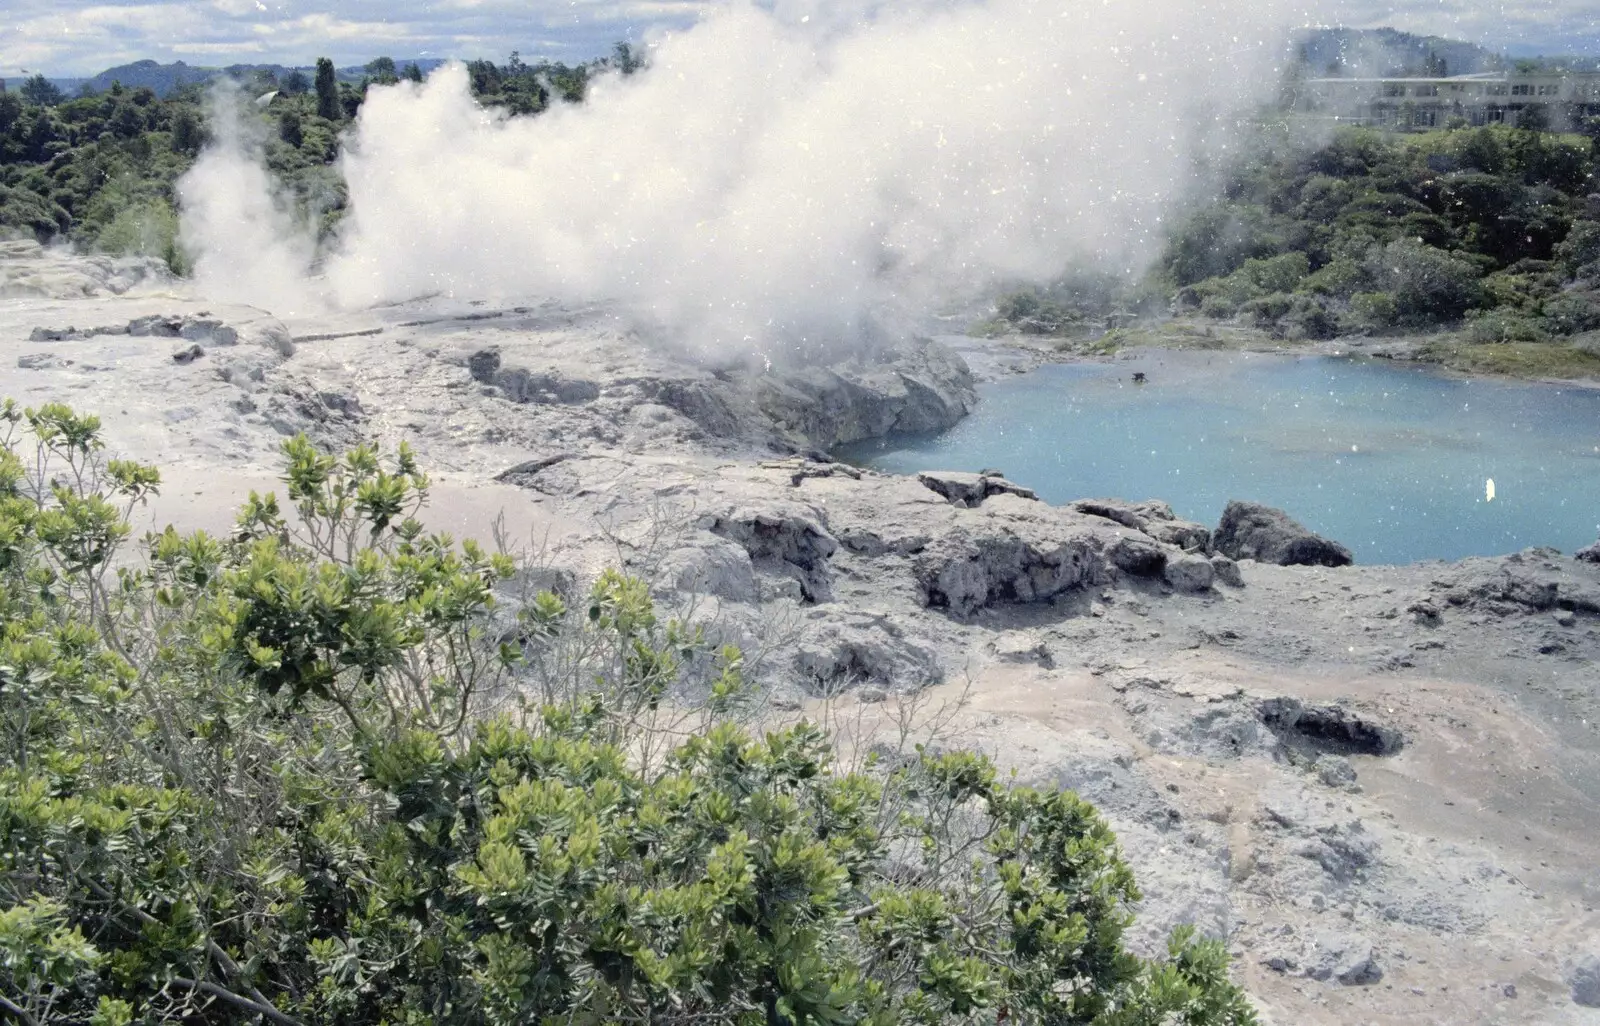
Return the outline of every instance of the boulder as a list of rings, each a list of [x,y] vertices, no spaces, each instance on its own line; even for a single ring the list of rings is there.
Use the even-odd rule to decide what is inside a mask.
[[[1580,561],[1591,563],[1600,563],[1600,540],[1582,549],[1580,549],[1574,554],[1574,558]]]
[[[1004,493],[988,500],[981,510],[956,510],[958,519],[914,556],[913,571],[924,605],[966,616],[993,604],[1046,602],[1062,593],[1107,582],[1113,578],[1112,562],[1119,553],[1126,564],[1146,567],[1149,573],[1157,575],[1165,564],[1166,551],[1153,542],[1063,509]]]
[[[1247,558],[1278,565],[1313,565],[1335,567],[1350,565],[1354,560],[1350,550],[1340,544],[1315,534],[1280,510],[1255,503],[1234,500],[1228,503],[1218,527],[1213,536],[1213,543],[1217,551],[1235,560]]]
[[[1348,986],[1365,986],[1380,983],[1384,974],[1378,962],[1373,944],[1365,936],[1332,934],[1319,937],[1306,970],[1307,977],[1322,981],[1331,981]]]
[[[918,339],[885,349],[867,361],[857,358],[829,366],[779,367],[755,377],[745,402],[753,401],[756,409],[793,442],[802,442],[826,450],[851,442],[898,433],[928,432],[948,429],[967,415],[976,403],[976,391],[969,367],[953,350],[932,340]]]
[[[1163,572],[1165,581],[1178,591],[1191,592],[1205,592],[1211,589],[1215,576],[1215,572],[1211,561],[1200,555],[1185,555],[1177,559],[1168,561]]]
[[[1192,551],[1209,552],[1212,544],[1211,531],[1200,524],[1178,518],[1167,503],[1157,500],[1148,500],[1136,503],[1114,498],[1075,499],[1068,507],[1088,515],[1104,518],[1148,535],[1160,542]]]
[[[1162,574],[1168,562],[1168,551],[1146,536],[1122,534],[1109,549],[1107,554],[1111,564],[1121,571],[1136,577],[1156,577]]]
[[[1571,964],[1567,976],[1567,981],[1571,989],[1571,998],[1574,1003],[1585,1007],[1600,1008],[1600,953],[1590,953],[1577,959]]]
[[[854,690],[860,699],[882,701],[890,693],[910,693],[939,682],[943,676],[934,650],[912,638],[888,618],[863,616],[822,624],[795,647],[793,670],[803,691],[813,696],[827,697]]]
[[[1433,584],[1443,589],[1443,599],[1450,606],[1480,609],[1499,616],[1561,609],[1600,614],[1600,592],[1591,575],[1558,550],[1546,548],[1535,548],[1505,556],[1467,559],[1448,567]]]
[[[943,497],[954,505],[969,508],[980,506],[986,498],[1001,494],[1010,494],[1026,499],[1035,499],[1037,495],[1033,491],[1009,481],[1003,477],[984,472],[978,474],[950,471],[925,471],[917,475],[918,482]]]
[[[1220,554],[1210,557],[1215,579],[1228,586],[1238,588],[1243,588],[1245,583],[1241,571],[1237,562],[1231,558]]]
[[[743,547],[756,571],[791,577],[799,585],[801,600],[807,603],[829,602],[832,598],[829,559],[839,546],[815,511],[797,506],[775,506],[760,508],[741,508],[704,518],[700,526]]]

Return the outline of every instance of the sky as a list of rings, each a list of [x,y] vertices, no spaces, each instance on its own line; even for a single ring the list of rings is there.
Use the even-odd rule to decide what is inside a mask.
[[[687,27],[706,9],[742,0],[321,0],[9,0],[0,0],[0,78],[41,71],[53,77],[88,76],[113,66],[145,58],[217,66],[239,63],[309,64],[317,56],[331,56],[340,66],[364,63],[373,57],[489,57],[503,61],[515,49],[527,59],[583,60],[606,53],[617,39],[643,40],[651,31]],[[1303,0],[1305,24],[1388,25],[1408,31],[1459,38],[1517,54],[1570,53],[1600,55],[1600,0]],[[761,0],[767,6],[825,8],[826,0]]]

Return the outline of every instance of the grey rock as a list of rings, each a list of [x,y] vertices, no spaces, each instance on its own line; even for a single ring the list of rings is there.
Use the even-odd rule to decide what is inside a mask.
[[[189,364],[205,355],[205,350],[198,344],[192,344],[173,352],[172,357],[173,361],[179,364]]]
[[[1088,515],[1101,517],[1148,535],[1158,541],[1191,551],[1209,552],[1212,540],[1211,531],[1199,524],[1178,518],[1167,503],[1157,500],[1150,500],[1134,503],[1114,498],[1078,499],[1069,504],[1070,508]]]
[[[1147,536],[1130,536],[1124,535],[1113,544],[1108,553],[1109,560],[1116,568],[1136,577],[1154,577],[1162,574],[1168,562],[1168,552]]]
[[[963,617],[992,604],[1024,604],[1048,601],[1061,594],[1109,580],[1108,551],[1132,539],[1118,537],[1114,529],[1098,526],[1071,512],[1003,493],[988,500],[982,510],[959,510],[955,524],[913,557],[913,572],[924,606],[947,609]],[[1139,551],[1158,561],[1155,572],[1165,563],[1166,551],[1145,538]]]
[[[1444,598],[1450,605],[1478,610],[1499,617],[1560,609],[1600,614],[1600,590],[1586,564],[1567,559],[1560,551],[1548,548],[1535,548],[1501,557],[1468,559],[1454,565],[1435,584],[1444,588]]]
[[[190,341],[203,342],[220,346],[230,346],[238,343],[239,335],[236,329],[215,318],[184,319],[179,328],[179,337]]]
[[[825,623],[796,647],[793,668],[801,688],[812,695],[831,696],[855,689],[863,701],[880,701],[889,693],[911,693],[938,682],[942,676],[938,659],[932,649],[909,636],[887,618],[858,617],[848,621]],[[869,697],[875,691],[880,697]]]
[[[1600,563],[1600,540],[1588,546],[1578,550],[1574,553],[1574,558],[1580,561],[1592,563]]]
[[[1055,662],[1049,647],[1043,642],[1022,632],[1008,632],[996,638],[989,646],[989,650],[998,662],[1013,664],[1034,664],[1048,669],[1054,667]]]
[[[697,532],[695,537],[686,540],[664,556],[656,575],[664,584],[682,595],[710,595],[722,600],[743,603],[759,602],[760,594],[751,557],[745,549],[733,541],[707,532]]]
[[[917,339],[882,351],[870,361],[855,359],[825,367],[779,368],[754,378],[746,402],[753,400],[756,409],[790,437],[823,449],[892,433],[945,430],[966,416],[977,402],[973,378],[965,362],[945,345],[926,339]]]
[[[1228,503],[1212,541],[1216,550],[1234,559],[1248,558],[1278,565],[1317,565],[1335,567],[1350,565],[1353,561],[1352,553],[1344,546],[1315,534],[1279,510],[1256,503],[1235,500]]]
[[[1237,562],[1228,556],[1218,554],[1211,557],[1211,562],[1216,580],[1231,587],[1240,588],[1245,586],[1243,575]]]
[[[1571,963],[1567,976],[1572,1001],[1583,1007],[1600,1008],[1600,952],[1591,952],[1576,959]]]
[[[18,356],[16,364],[19,369],[28,370],[40,370],[61,368],[69,365],[71,361],[53,353],[29,353]]]
[[[745,550],[756,569],[790,577],[799,585],[803,600],[809,603],[828,602],[832,598],[829,559],[839,546],[815,511],[798,507],[770,508],[740,508],[704,518],[701,525],[713,533],[729,539]]]
[[[1378,961],[1375,948],[1369,939],[1360,935],[1328,934],[1318,938],[1314,952],[1308,963],[1305,974],[1314,980],[1335,982],[1347,986],[1368,986],[1382,981],[1384,973]]]
[[[1348,758],[1336,755],[1326,754],[1319,757],[1314,765],[1314,769],[1319,779],[1325,784],[1331,787],[1346,789],[1355,787],[1357,783],[1357,773]]]
[[[926,487],[943,497],[954,505],[970,508],[978,507],[989,497],[1001,494],[1010,494],[1026,499],[1035,499],[1037,495],[1033,491],[1009,481],[1003,477],[982,473],[976,474],[948,471],[927,471],[917,474],[917,480]]]
[[[1169,560],[1163,572],[1165,581],[1177,590],[1187,592],[1205,592],[1211,589],[1216,574],[1211,561],[1203,556],[1195,555],[1186,555],[1174,560]]]
[[[1400,731],[1353,712],[1337,704],[1309,705],[1289,696],[1263,699],[1258,706],[1258,714],[1262,721],[1290,746],[1302,751],[1340,755],[1392,755],[1404,746],[1405,738]]]
[[[155,336],[176,338],[180,336],[184,321],[182,317],[171,315],[150,315],[134,319],[128,323],[127,330],[129,335],[137,337]]]

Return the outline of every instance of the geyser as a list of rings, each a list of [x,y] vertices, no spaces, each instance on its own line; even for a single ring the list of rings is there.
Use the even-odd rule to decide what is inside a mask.
[[[645,73],[599,77],[586,102],[515,120],[476,106],[462,66],[446,66],[424,83],[373,88],[342,153],[350,209],[318,290],[339,307],[354,307],[433,294],[486,301],[541,294],[570,302],[608,301],[702,354],[804,357],[856,342],[897,309],[922,310],[1004,279],[1045,279],[1075,260],[1134,271],[1149,257],[1161,233],[1161,218],[1190,187],[1197,149],[1228,133],[1231,113],[1271,86],[1281,41],[1271,4],[1241,0],[1133,0],[1100,4],[993,0],[952,6],[926,4],[825,19],[742,4],[712,12],[690,30],[653,39]],[[184,216],[204,207],[205,188],[190,182]]]

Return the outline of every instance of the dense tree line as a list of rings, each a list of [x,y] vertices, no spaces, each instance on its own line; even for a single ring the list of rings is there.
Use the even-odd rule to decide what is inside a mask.
[[[148,88],[125,89],[118,83],[102,94],[66,97],[43,76],[34,76],[13,90],[0,90],[0,234],[22,232],[43,240],[65,238],[92,249],[118,254],[136,252],[160,256],[181,272],[185,260],[176,242],[175,182],[192,164],[207,138],[204,87],[191,84],[162,99]],[[339,133],[357,116],[369,86],[424,79],[420,68],[384,57],[369,63],[361,80],[341,80],[329,59],[318,60],[313,78],[294,70],[281,78],[259,74],[239,83],[247,99],[272,96],[258,111],[266,164],[308,218],[334,224],[344,205],[343,184],[333,166]],[[480,102],[520,115],[538,114],[556,97],[564,102],[582,102],[591,76],[611,67],[629,75],[641,66],[639,54],[625,42],[609,57],[574,66],[545,62],[528,65],[515,53],[506,64],[475,60],[469,66],[473,89]]]
[[[1178,930],[1162,958],[1135,957],[1121,941],[1139,892],[1103,820],[1072,792],[1016,786],[979,755],[903,744],[845,766],[824,731],[811,722],[765,723],[749,715],[756,693],[740,653],[657,611],[645,582],[607,572],[586,595],[518,594],[512,558],[427,532],[418,520],[428,484],[410,451],[323,454],[302,437],[285,444],[287,502],[253,493],[227,537],[165,531],[129,545],[128,512],[160,487],[155,468],[106,458],[97,421],[57,405],[25,409],[0,404],[0,1018],[29,1025],[156,1023],[417,1024],[629,1023],[782,1026],[925,1023],[1249,1026],[1255,1015],[1228,977],[1221,943]]]
[[[999,316],[1012,325],[1047,333],[1069,329],[1121,302],[1164,315],[1167,307],[1205,319],[1241,321],[1286,338],[1329,338],[1338,334],[1425,330],[1461,326],[1472,341],[1540,341],[1600,328],[1600,200],[1600,125],[1589,138],[1495,125],[1404,135],[1350,127],[1314,147],[1263,137],[1227,171],[1219,195],[1179,219],[1149,280],[1116,295],[1102,283],[1087,291],[1077,279],[1056,289],[1004,296]]]
[[[1220,201],[1196,212],[1173,236],[1161,269],[1177,291],[1178,304],[1209,317],[1245,316],[1264,328],[1295,337],[1327,337],[1337,332],[1424,328],[1470,320],[1471,333],[1481,341],[1530,340],[1600,328],[1594,245],[1600,212],[1589,198],[1600,162],[1600,133],[1592,140],[1518,128],[1486,127],[1405,136],[1350,129],[1310,152],[1287,148],[1250,162],[1227,179]]]

